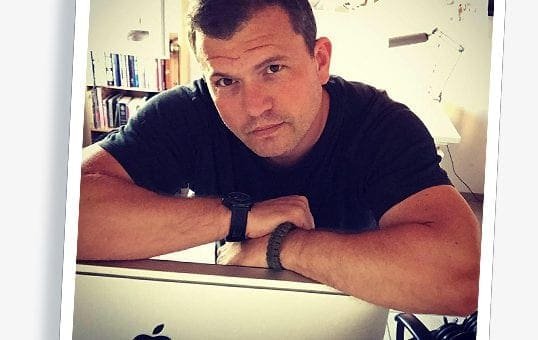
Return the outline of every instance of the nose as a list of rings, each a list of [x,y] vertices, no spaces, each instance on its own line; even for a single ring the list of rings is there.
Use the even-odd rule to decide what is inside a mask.
[[[251,83],[249,84],[245,84],[243,88],[243,93],[242,100],[244,109],[249,116],[256,117],[271,109],[272,105],[272,100],[267,87],[260,84]]]

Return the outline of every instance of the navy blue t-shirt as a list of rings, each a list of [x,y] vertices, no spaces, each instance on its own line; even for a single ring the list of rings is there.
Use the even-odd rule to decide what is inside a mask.
[[[289,168],[275,167],[249,149],[225,127],[211,99],[205,81],[198,80],[188,87],[176,87],[152,97],[138,114],[129,121],[127,125],[112,133],[99,143],[106,150],[121,164],[136,184],[158,193],[172,195],[188,185],[198,196],[221,196],[232,191],[241,191],[249,194],[257,201],[293,194],[307,196],[316,228],[355,232],[375,228],[382,215],[391,207],[411,195],[427,187],[450,183],[446,173],[439,165],[440,158],[437,154],[433,139],[420,119],[404,105],[390,99],[385,92],[359,82],[352,82],[333,76],[325,86],[330,96],[330,109],[325,129],[311,151],[297,164]]]

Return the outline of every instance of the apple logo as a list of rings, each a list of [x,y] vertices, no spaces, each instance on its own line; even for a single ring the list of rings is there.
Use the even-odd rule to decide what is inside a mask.
[[[154,328],[153,333],[152,331],[153,336],[145,334],[141,334],[136,336],[133,340],[171,340],[171,338],[163,335],[156,335],[159,334],[164,328],[164,324],[160,324]]]

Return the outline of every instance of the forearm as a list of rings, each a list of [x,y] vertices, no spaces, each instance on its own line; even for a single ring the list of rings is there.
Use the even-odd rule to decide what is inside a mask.
[[[370,232],[352,235],[318,231],[312,232],[296,230],[289,234],[284,241],[281,256],[284,267],[369,302],[397,310],[418,313],[435,313],[449,315],[462,315],[470,313],[476,308],[479,262],[479,249],[475,235],[459,236],[460,241],[456,242],[436,229],[420,224],[406,224]]]
[[[124,179],[100,174],[85,174],[81,180],[81,186],[78,243],[78,259],[128,259],[147,258],[211,242],[225,237],[229,227],[230,213],[216,198],[191,198],[187,199],[161,195],[139,187]]]

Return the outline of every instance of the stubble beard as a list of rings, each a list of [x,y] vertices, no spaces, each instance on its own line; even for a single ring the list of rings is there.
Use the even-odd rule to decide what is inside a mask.
[[[260,125],[259,120],[248,124],[246,128],[242,130],[243,132],[241,137],[239,137],[248,148],[260,157],[275,160],[280,160],[284,161],[290,157],[294,158],[301,155],[293,155],[312,127],[315,117],[310,121],[306,122],[302,121],[297,122],[293,117],[277,114],[270,120],[265,120],[261,122],[263,124],[269,124],[272,122],[284,122],[283,126],[278,130],[276,134],[265,138],[258,138],[248,133]]]

